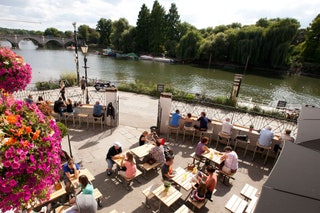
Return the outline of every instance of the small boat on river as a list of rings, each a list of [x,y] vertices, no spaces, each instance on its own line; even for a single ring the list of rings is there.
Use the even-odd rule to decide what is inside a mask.
[[[141,60],[151,60],[157,62],[170,63],[174,63],[174,60],[169,58],[163,57],[155,57],[148,55],[142,55],[138,58]]]

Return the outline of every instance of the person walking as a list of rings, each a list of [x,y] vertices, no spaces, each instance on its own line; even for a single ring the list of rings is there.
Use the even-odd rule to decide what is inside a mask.
[[[63,81],[61,79],[60,84],[60,90],[61,96],[63,101],[66,101],[65,94],[65,85]]]

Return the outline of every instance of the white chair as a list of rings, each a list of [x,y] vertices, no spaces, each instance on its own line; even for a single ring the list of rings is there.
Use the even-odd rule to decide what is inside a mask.
[[[264,150],[262,151],[267,150],[266,156],[265,159],[264,164],[266,164],[269,153],[272,147],[270,146],[272,145],[268,146],[264,146],[260,145],[257,141],[253,156],[252,161],[254,160],[255,154],[258,148],[262,148]]]
[[[225,139],[228,147],[228,145],[229,145],[231,137],[231,133],[230,135],[228,134],[222,133],[224,132],[219,132],[218,134],[217,141],[215,149],[217,149],[219,142],[222,142],[223,139]]]
[[[89,128],[89,118],[88,120],[89,116],[88,114],[79,113],[81,114],[77,114],[77,116],[79,120],[79,124],[81,127],[82,122],[81,121],[82,119],[86,119],[87,124],[87,128]]]
[[[170,136],[170,135],[172,132],[173,131],[177,132],[176,133],[176,137],[175,141],[177,141],[179,132],[179,128],[181,127],[177,126],[172,126],[168,125],[168,130],[167,139],[169,142]]]
[[[101,127],[101,131],[103,128],[103,116],[99,117],[93,117],[93,121],[92,119],[93,123],[93,130],[95,127],[95,123],[100,121]]]
[[[196,130],[194,127],[188,127],[184,126],[183,133],[183,142],[185,142],[185,134],[188,132],[192,134],[192,142],[193,144]]]
[[[66,127],[67,125],[67,121],[71,118],[72,118],[73,126],[74,128],[75,124],[75,116],[74,112],[67,112],[63,113],[63,115],[65,122]]]

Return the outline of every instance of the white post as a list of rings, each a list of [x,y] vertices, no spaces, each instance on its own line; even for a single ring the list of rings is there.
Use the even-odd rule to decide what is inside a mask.
[[[171,93],[161,93],[160,98],[160,106],[159,106],[161,111],[161,115],[160,129],[160,133],[165,134],[167,134],[168,129],[169,117],[171,111],[172,95]]]

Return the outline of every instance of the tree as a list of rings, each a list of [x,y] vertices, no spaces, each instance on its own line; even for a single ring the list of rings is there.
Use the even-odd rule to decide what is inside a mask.
[[[112,47],[113,48],[117,50],[124,50],[120,47],[122,46],[121,41],[122,43],[122,38],[123,32],[124,32],[129,29],[129,25],[128,21],[124,18],[120,18],[118,21],[114,21],[112,24],[112,32],[110,36]]]
[[[145,52],[143,53],[149,52],[149,41],[150,21],[150,11],[145,4],[143,4],[139,13],[138,18],[136,25],[136,35],[135,39],[136,47],[136,51],[141,52]]]
[[[127,53],[132,52],[134,52],[136,47],[135,39],[136,35],[136,28],[135,28],[131,26],[129,29],[124,31],[121,36],[121,41],[120,46],[121,44],[121,50]]]
[[[150,32],[149,41],[150,51],[156,55],[160,55],[161,54],[165,51],[164,47],[165,35],[165,9],[161,6],[157,0],[156,0],[153,5],[153,6],[150,17]]]
[[[106,20],[105,18],[101,18],[98,22],[96,28],[97,32],[98,31],[100,35],[99,42],[99,44],[106,46],[106,47],[110,45],[111,44],[110,40],[110,36],[112,31],[112,21],[110,19]]]
[[[172,3],[168,13],[165,18],[166,29],[165,30],[165,49],[166,49],[169,56],[175,56],[175,52],[176,46],[179,40],[179,35],[178,26],[180,23],[180,18],[176,5],[173,3]]]
[[[99,42],[100,35],[99,32],[98,33],[95,29],[89,28],[89,38],[88,43],[91,44],[98,44]]]
[[[55,28],[47,28],[44,32],[44,36],[60,37],[62,37],[64,33]]]
[[[81,38],[84,42],[88,42],[89,40],[89,31],[90,27],[87,25],[80,25],[78,28],[78,36],[80,40]]]
[[[306,39],[304,46],[303,54],[305,61],[314,62],[320,62],[320,15],[319,13],[315,19],[314,19],[310,25],[311,26],[307,28]]]
[[[74,33],[71,31],[65,31],[64,34],[66,38],[73,38]]]
[[[200,48],[201,54],[201,59],[208,60],[210,57],[211,55],[211,59],[215,61],[222,61],[226,60],[228,52],[228,44],[227,35],[224,33],[221,32],[217,34],[213,34],[209,37],[202,43]]]
[[[199,56],[199,49],[203,38],[202,38],[200,33],[198,31],[192,30],[182,37],[177,47],[177,56],[183,60],[194,60],[198,58]]]

